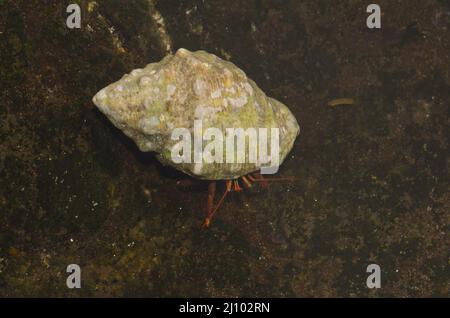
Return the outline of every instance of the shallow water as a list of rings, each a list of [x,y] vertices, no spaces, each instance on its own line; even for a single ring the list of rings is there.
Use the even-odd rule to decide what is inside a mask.
[[[78,1],[83,9],[81,30],[69,30],[65,25],[67,1],[0,2],[0,97],[0,296],[292,296],[448,296],[449,274],[448,110],[450,98],[450,6],[444,0],[408,1],[408,5],[391,1],[379,1],[383,14],[381,31],[366,29],[366,5],[360,1],[232,1],[131,1],[125,8],[120,1],[99,1],[88,10],[88,1]],[[142,153],[94,107],[90,99],[98,90],[133,69],[161,59],[168,50],[173,49],[205,50],[231,61],[244,70],[266,93],[288,105],[301,126],[301,134],[276,177],[297,177],[295,182],[272,182],[268,190],[258,187],[228,196],[208,231],[201,228],[206,206],[207,184],[200,182],[181,188],[176,182],[185,176],[158,163],[152,154]],[[366,266],[372,263],[381,265],[383,288],[374,291],[366,287]],[[73,290],[66,288],[66,265],[74,263],[82,267],[82,288]],[[353,98],[354,104],[331,107],[326,103],[337,98]],[[155,24],[155,11],[163,18],[164,26]]]

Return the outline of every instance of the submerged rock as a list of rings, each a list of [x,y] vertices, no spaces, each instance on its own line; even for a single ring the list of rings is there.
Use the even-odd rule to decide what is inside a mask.
[[[245,162],[226,163],[226,150],[223,151],[223,162],[194,162],[194,146],[189,148],[192,161],[179,163],[173,157],[173,148],[181,141],[172,137],[175,128],[185,128],[195,136],[194,121],[201,121],[201,134],[208,128],[215,128],[227,137],[227,128],[257,129],[269,128],[268,142],[270,155],[270,128],[279,128],[279,164],[281,164],[292,147],[299,130],[297,121],[287,107],[280,102],[265,95],[253,80],[248,79],[244,72],[232,63],[204,51],[191,52],[185,49],[179,49],[175,55],[168,55],[161,62],[148,64],[145,68],[133,70],[130,74],[126,74],[118,81],[99,91],[93,98],[93,102],[109,119],[117,127],[134,140],[141,151],[155,151],[160,161],[192,176],[202,179],[232,179],[258,170],[263,166],[263,162],[249,160],[248,149],[246,146]],[[202,146],[208,145],[208,141],[203,140]],[[225,150],[225,137],[221,142]]]

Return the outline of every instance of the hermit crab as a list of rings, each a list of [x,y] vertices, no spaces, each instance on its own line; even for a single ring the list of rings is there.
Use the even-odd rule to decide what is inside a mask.
[[[234,64],[204,51],[191,52],[181,48],[174,54],[169,55],[159,62],[149,64],[143,68],[134,70],[117,81],[100,90],[93,98],[93,102],[108,118],[117,127],[133,140],[141,151],[154,151],[162,164],[170,166],[195,178],[211,181],[208,192],[207,214],[203,225],[208,226],[213,216],[229,192],[242,190],[241,185],[249,188],[254,181],[267,185],[262,173],[274,173],[290,151],[299,132],[299,125],[289,109],[282,103],[265,95],[263,91]],[[214,207],[214,200],[217,180],[225,180],[227,189]]]

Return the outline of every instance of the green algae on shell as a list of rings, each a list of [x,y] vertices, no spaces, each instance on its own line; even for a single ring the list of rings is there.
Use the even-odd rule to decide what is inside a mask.
[[[202,129],[217,128],[226,136],[226,128],[279,128],[279,164],[281,164],[291,149],[299,132],[299,127],[295,118],[286,106],[280,102],[267,96],[244,72],[232,63],[204,51],[191,52],[185,49],[179,49],[175,55],[169,55],[157,63],[152,63],[141,69],[136,69],[125,75],[118,81],[100,90],[93,98],[93,102],[109,119],[113,124],[124,132],[128,137],[132,138],[141,151],[155,151],[160,161],[196,178],[216,180],[223,179],[233,179],[261,169],[261,163],[246,162],[242,163],[177,163],[172,159],[171,150],[178,141],[171,138],[173,130],[180,127],[187,128],[194,134],[194,120],[202,120]]]

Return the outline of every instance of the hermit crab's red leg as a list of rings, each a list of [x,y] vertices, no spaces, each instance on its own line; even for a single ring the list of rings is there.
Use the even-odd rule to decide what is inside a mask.
[[[253,178],[250,174],[246,176],[253,182],[260,182],[264,188],[267,188],[269,184],[269,181],[293,181],[297,180],[297,178],[292,176],[290,177],[270,178],[264,178],[261,174],[257,173],[253,173]]]
[[[177,181],[176,180],[176,184],[177,186],[186,187],[192,186],[194,184],[194,180],[192,179],[182,179]]]
[[[238,181],[237,179],[233,181],[234,183],[234,191],[239,192],[241,192],[243,190],[240,186]]]
[[[251,188],[252,186],[252,185],[251,181],[245,176],[240,177],[242,178],[244,185],[247,188]]]
[[[216,189],[216,181],[213,181],[209,183],[208,189],[207,208],[207,215],[209,215],[212,213],[213,209],[214,200]]]
[[[293,181],[297,180],[297,178],[292,176],[291,177],[287,177],[273,178],[266,178],[262,177],[262,179],[256,180],[254,181],[258,181],[268,183],[270,181]]]
[[[232,181],[230,180],[226,180],[226,189],[224,193],[218,203],[214,209],[210,212],[209,207],[209,195],[208,198],[208,213],[204,221],[203,225],[204,227],[208,227],[214,215],[217,211],[223,202],[228,193],[232,191]]]
[[[257,181],[261,182],[262,187],[264,188],[268,188],[269,185],[267,181],[260,173],[256,172],[253,175],[256,180]]]

